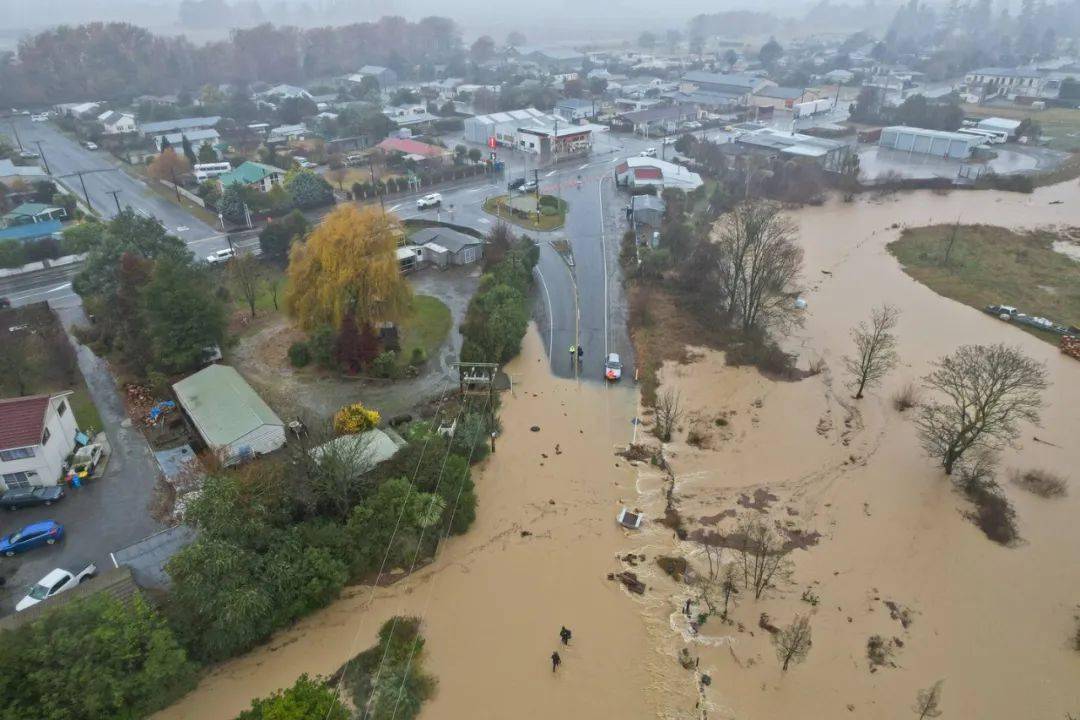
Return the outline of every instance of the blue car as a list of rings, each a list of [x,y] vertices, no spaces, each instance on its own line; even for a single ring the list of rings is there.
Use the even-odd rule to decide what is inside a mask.
[[[0,538],[0,553],[9,557],[42,545],[52,545],[64,537],[64,526],[54,521],[49,520],[28,525],[17,532]]]

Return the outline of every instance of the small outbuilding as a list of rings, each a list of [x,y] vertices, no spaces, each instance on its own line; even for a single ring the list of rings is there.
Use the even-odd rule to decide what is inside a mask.
[[[660,228],[666,207],[664,201],[658,196],[643,194],[631,196],[631,216],[635,224],[643,224],[655,228]]]
[[[285,424],[232,366],[214,364],[172,385],[179,403],[208,447],[221,455],[224,465],[231,465],[256,456],[272,452],[285,444]]]
[[[421,228],[411,236],[410,242],[418,248],[418,255],[421,262],[426,262],[441,268],[471,264],[483,258],[483,240],[449,228],[441,227]]]

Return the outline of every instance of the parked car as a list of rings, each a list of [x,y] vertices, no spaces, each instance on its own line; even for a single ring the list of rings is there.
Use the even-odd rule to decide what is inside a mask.
[[[620,357],[617,353],[609,353],[604,365],[604,375],[606,380],[611,381],[617,381],[621,378],[622,368]]]
[[[656,158],[657,156],[657,148],[648,148],[640,152],[639,156],[643,157]]]
[[[43,122],[48,121],[49,117],[49,113],[42,113],[38,114],[31,115],[31,121],[36,122]]]
[[[416,201],[418,211],[421,210],[433,207],[439,207],[442,203],[442,196],[438,193],[432,193],[419,198]]]
[[[233,248],[224,248],[206,256],[206,262],[212,265],[226,262],[235,257],[236,253]]]
[[[96,566],[92,563],[86,563],[80,571],[74,572],[58,568],[51,571],[29,590],[28,594],[16,604],[16,611],[22,611],[58,594],[64,592],[93,577],[97,570]]]
[[[989,314],[997,316],[1000,320],[1010,320],[1015,318],[1019,313],[1016,307],[1001,305],[990,305],[985,308],[985,311]]]
[[[94,151],[98,150],[98,145],[91,141],[83,141],[83,145],[87,150]]]
[[[65,497],[65,492],[62,486],[53,486],[18,489],[11,489],[0,495],[0,506],[8,510],[15,510],[20,508],[41,505],[49,506]]]
[[[537,180],[530,180],[522,184],[520,188],[520,192],[525,193],[529,193],[536,192],[539,186]]]
[[[524,186],[527,182],[525,178],[521,177],[522,178],[517,178],[509,182],[507,187],[509,191],[518,190]]]
[[[701,123],[696,121],[689,121],[683,124],[684,129],[689,130],[698,130],[703,127]]]
[[[40,157],[40,155],[38,152],[30,150],[23,150],[19,152],[19,157],[27,160],[32,159],[36,159]]]
[[[102,455],[102,445],[97,443],[92,443],[79,448],[74,455],[72,462],[71,470],[80,478],[85,478],[92,475]]]
[[[52,545],[64,537],[64,526],[51,520],[30,524],[18,531],[0,538],[0,552],[9,558],[17,554],[43,545]]]
[[[301,168],[308,169],[316,168],[317,164],[308,160],[306,157],[300,156],[294,156],[293,159]]]

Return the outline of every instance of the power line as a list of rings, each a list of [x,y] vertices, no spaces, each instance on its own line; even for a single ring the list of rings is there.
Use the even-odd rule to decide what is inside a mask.
[[[396,519],[381,562],[379,570],[371,587],[366,607],[370,607],[373,600],[374,594],[385,571],[393,542],[398,531],[406,508],[408,499],[415,487],[416,478],[423,463],[423,459],[431,440],[432,435],[430,433],[426,438],[415,468],[410,479],[408,492]],[[355,658],[354,652],[360,633],[359,623],[350,647],[350,655],[336,683],[335,688],[339,686],[342,678],[347,674],[348,668]],[[449,382],[447,381],[433,417],[437,417],[444,403],[450,388]],[[338,702],[338,694],[334,693],[335,700],[329,706],[324,720],[328,720],[330,714]]]

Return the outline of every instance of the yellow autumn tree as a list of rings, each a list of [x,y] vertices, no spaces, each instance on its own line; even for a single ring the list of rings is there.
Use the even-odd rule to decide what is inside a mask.
[[[335,431],[339,434],[353,434],[365,432],[376,427],[381,420],[381,416],[378,411],[365,408],[361,402],[344,406],[335,414],[333,421]]]
[[[400,273],[396,253],[397,242],[403,231],[395,217],[376,208],[360,209],[347,203],[336,208],[311,232],[306,241],[293,244],[288,265],[289,285],[285,299],[287,311],[303,329],[310,330],[321,325],[339,328],[344,317],[352,315],[359,329],[383,321],[396,321],[408,310],[412,292]]]

